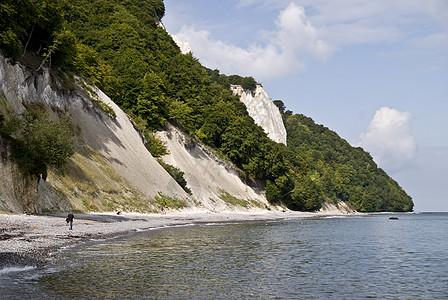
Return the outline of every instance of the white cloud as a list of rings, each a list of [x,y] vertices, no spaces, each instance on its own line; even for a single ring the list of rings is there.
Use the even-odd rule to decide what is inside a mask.
[[[189,43],[195,56],[200,58],[201,62],[210,68],[217,68],[226,73],[236,73],[253,76],[260,80],[281,76],[305,69],[305,62],[309,59],[327,60],[332,54],[335,49],[319,37],[321,33],[319,29],[313,26],[306,16],[304,8],[291,3],[279,15],[276,22],[276,30],[271,32],[263,33],[267,44],[263,45],[253,44],[246,49],[233,45],[229,45],[217,40],[210,39],[210,32],[196,30],[192,27],[183,26],[179,32],[174,35]]]
[[[321,29],[323,34],[319,37],[336,47],[342,47],[354,44],[369,44],[386,42],[391,43],[399,41],[408,41],[416,38],[425,39],[436,33],[446,42],[446,36],[448,28],[448,0],[393,0],[377,0],[373,1],[357,0],[346,0],[340,1],[326,0],[235,0],[243,8],[250,9],[256,7],[263,7],[274,10],[284,7],[291,2],[298,6],[305,7],[309,15],[308,20]]]
[[[374,159],[380,167],[384,168],[390,171],[396,171],[402,168],[411,162],[415,158],[417,148],[415,139],[410,133],[410,122],[413,116],[408,112],[404,112],[386,107],[382,107],[377,111],[369,125],[366,133],[361,133],[360,138],[360,144],[366,151],[370,152]]]
[[[446,0],[426,0],[423,2],[420,0],[377,0],[373,1],[357,0],[346,0],[342,1],[326,0],[297,0],[295,1],[306,7],[310,7],[314,13],[308,17],[315,25],[326,29],[325,39],[340,47],[347,45],[356,44],[390,42],[401,42],[417,36],[423,37],[428,34],[431,34],[446,22],[445,18],[448,5]]]
[[[382,45],[379,52],[383,55],[396,55],[400,58],[416,59],[430,55],[433,59],[432,67],[440,67],[448,62],[448,56],[445,50],[448,43],[448,1],[444,0],[377,0],[373,1],[357,0],[231,0],[233,7],[240,12],[247,11],[247,16],[237,25],[256,23],[260,31],[255,33],[249,24],[243,38],[236,38],[240,44],[243,39],[245,46],[224,42],[203,28],[214,28],[217,24],[238,35],[239,30],[233,27],[232,22],[227,22],[218,16],[214,19],[202,22],[197,21],[184,23],[199,23],[203,25],[190,25],[181,27],[175,35],[190,44],[194,55],[200,59],[202,63],[211,68],[217,68],[225,73],[232,74],[251,75],[262,81],[270,78],[279,77],[304,70],[309,62],[314,59],[323,60],[330,58],[336,49],[343,49],[348,46],[370,44]],[[259,25],[261,20],[272,14],[278,14],[275,24]],[[179,24],[178,19],[184,19],[183,15],[177,15],[175,24]],[[261,28],[274,28],[273,30],[263,33]],[[396,45],[387,49],[387,45]]]

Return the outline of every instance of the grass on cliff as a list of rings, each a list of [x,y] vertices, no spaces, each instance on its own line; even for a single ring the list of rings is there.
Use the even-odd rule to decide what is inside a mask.
[[[232,206],[240,206],[247,209],[255,207],[261,208],[265,208],[263,204],[255,200],[249,199],[251,200],[241,199],[235,197],[224,191],[221,191],[220,199]]]
[[[159,206],[170,209],[179,209],[186,208],[188,205],[186,201],[170,197],[166,196],[159,192],[159,195],[155,197],[156,200],[159,205]]]
[[[110,212],[121,211],[128,211],[146,213],[158,212],[158,204],[156,199],[149,199],[145,197],[140,193],[128,182],[113,170],[108,161],[100,154],[94,150],[86,147],[74,154],[62,171],[51,174],[51,184],[58,192],[66,197],[72,204],[77,209],[84,212],[93,212],[106,211]]]

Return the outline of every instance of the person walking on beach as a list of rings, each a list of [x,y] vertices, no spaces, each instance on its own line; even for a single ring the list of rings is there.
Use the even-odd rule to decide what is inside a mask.
[[[66,220],[69,225],[69,230],[72,230],[73,224],[74,216],[71,212],[67,217]]]

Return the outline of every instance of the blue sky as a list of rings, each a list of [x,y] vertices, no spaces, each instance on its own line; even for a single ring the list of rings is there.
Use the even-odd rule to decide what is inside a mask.
[[[414,199],[415,211],[448,211],[448,0],[374,0],[226,0],[165,0],[166,13],[163,22],[169,32],[189,43],[193,53],[206,67],[219,69],[221,73],[251,76],[262,83],[270,98],[283,100],[288,110],[305,115],[335,131],[352,145],[361,146],[373,156],[378,165],[388,172]]]

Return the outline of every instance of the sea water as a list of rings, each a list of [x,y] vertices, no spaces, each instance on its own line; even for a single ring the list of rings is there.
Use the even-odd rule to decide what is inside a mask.
[[[398,214],[399,220],[390,220],[388,215],[375,215],[367,217],[357,217],[310,219],[297,219],[275,222],[264,222],[240,224],[190,226],[141,232],[105,241],[88,243],[63,251],[60,259],[56,263],[40,269],[30,269],[0,274],[0,299],[63,299],[67,298],[86,299],[364,299],[368,298],[387,299],[448,299],[448,214],[442,213],[426,214]]]

